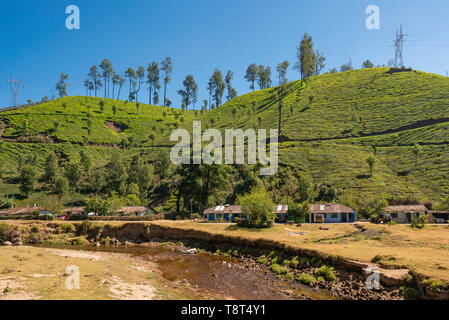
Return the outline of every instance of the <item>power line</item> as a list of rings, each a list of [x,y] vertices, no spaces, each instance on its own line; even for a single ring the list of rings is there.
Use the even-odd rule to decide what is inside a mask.
[[[403,49],[404,43],[404,39],[405,35],[403,33],[402,24],[400,27],[400,31],[398,32],[397,30],[396,34],[396,38],[394,42],[395,46],[395,54],[394,67],[397,68],[404,68]]]
[[[10,106],[13,107],[17,106],[19,104],[20,100],[20,91],[22,90],[23,86],[22,82],[17,80],[14,80],[12,76],[11,77],[7,82],[10,86],[11,92],[11,101]]]

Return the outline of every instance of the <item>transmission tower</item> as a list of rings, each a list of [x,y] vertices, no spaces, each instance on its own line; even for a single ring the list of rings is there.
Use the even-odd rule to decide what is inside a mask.
[[[11,77],[9,81],[8,79],[7,83],[10,85],[11,93],[11,107],[14,107],[18,105],[20,101],[20,91],[22,90],[23,86],[22,82],[17,80],[14,80],[12,76]]]
[[[396,38],[394,42],[395,48],[395,54],[394,67],[397,68],[403,68],[404,66],[403,52],[403,48],[405,40],[404,38],[405,36],[403,33],[402,25],[401,24],[400,29],[400,30],[396,32]]]

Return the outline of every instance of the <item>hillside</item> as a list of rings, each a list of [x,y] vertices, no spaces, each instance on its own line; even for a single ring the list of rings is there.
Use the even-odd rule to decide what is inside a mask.
[[[280,145],[280,163],[307,171],[316,182],[325,182],[333,184],[340,190],[349,189],[361,195],[385,192],[396,195],[414,194],[423,199],[440,200],[449,193],[449,78],[422,72],[408,72],[389,74],[384,67],[317,76],[302,84],[298,81],[289,84],[283,96],[282,121],[283,141]],[[147,159],[154,159],[157,149],[170,147],[169,136],[172,130],[178,127],[191,129],[193,119],[202,120],[203,127],[226,128],[277,128],[280,87],[250,93],[239,97],[214,110],[205,113],[153,106],[100,98],[78,97],[67,97],[43,104],[17,110],[12,110],[0,113],[0,162],[6,163],[7,175],[13,175],[19,154],[38,154],[42,166],[46,151],[51,149],[64,156],[76,158],[82,148],[93,157],[97,166],[104,164],[113,152],[122,152],[126,157],[140,151]],[[374,176],[370,177],[365,159],[375,151],[377,162]],[[15,192],[16,186],[12,184],[0,184],[0,194]],[[416,143],[422,146],[417,157],[414,151]]]

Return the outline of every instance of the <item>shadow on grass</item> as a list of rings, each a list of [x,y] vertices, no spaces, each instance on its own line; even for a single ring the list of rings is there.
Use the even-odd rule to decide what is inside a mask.
[[[357,175],[356,178],[359,179],[367,179],[371,178],[371,175],[363,174],[359,174],[361,175]]]

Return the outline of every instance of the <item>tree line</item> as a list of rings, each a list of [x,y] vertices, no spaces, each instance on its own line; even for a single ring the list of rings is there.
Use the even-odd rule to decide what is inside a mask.
[[[115,71],[110,59],[105,59],[98,65],[91,66],[87,77],[83,82],[86,92],[86,96],[97,96],[103,87],[103,97],[121,100],[123,86],[128,85],[127,100],[138,102],[142,87],[146,82],[148,93],[148,104],[158,105],[160,101],[163,106],[168,107],[172,105],[172,101],[167,96],[167,89],[172,80],[173,68],[173,61],[171,57],[166,57],[161,63],[154,61],[148,64],[146,70],[142,65],[135,68],[127,68],[122,74]],[[303,81],[309,77],[321,74],[325,67],[326,58],[322,52],[314,48],[314,43],[311,36],[305,33],[297,48],[296,59],[293,69],[298,71],[300,80]],[[209,95],[208,99],[204,99],[200,110],[210,110],[221,105],[224,97],[227,102],[237,97],[238,93],[232,85],[234,73],[230,70],[224,75],[217,67],[208,81],[207,88]],[[270,66],[259,65],[252,63],[247,68],[244,77],[249,84],[249,89],[255,91],[256,85],[262,90],[273,86],[272,71]],[[188,109],[192,104],[193,108],[198,101],[198,85],[193,75],[189,73],[182,82],[183,88],[177,91],[181,98],[181,108]],[[276,65],[277,79],[277,85],[282,86],[289,82],[287,75],[290,63],[286,60]],[[67,95],[69,75],[61,72],[56,87],[59,97],[63,97]],[[346,72],[354,69],[351,60],[340,67],[340,72]],[[369,60],[365,60],[361,68],[373,68],[374,64]],[[332,68],[327,72],[334,73],[339,72],[336,68]],[[163,85],[163,97],[159,96]],[[377,65],[381,67],[386,65]]]

